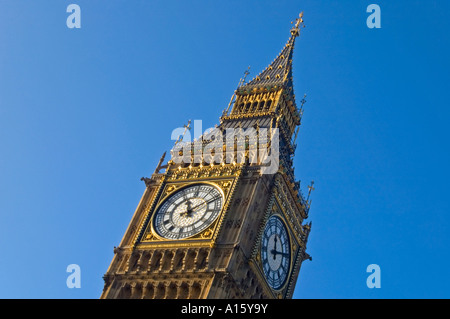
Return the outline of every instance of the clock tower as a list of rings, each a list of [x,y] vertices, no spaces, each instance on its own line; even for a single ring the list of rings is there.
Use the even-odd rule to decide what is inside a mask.
[[[292,63],[295,40],[299,35],[303,22],[301,13],[283,49],[269,66],[249,82],[241,80],[229,104],[220,117],[220,124],[192,142],[184,134],[176,142],[166,163],[164,154],[150,178],[142,178],[146,186],[144,193],[119,246],[114,248],[114,257],[104,277],[105,283],[101,298],[195,299],[200,298],[291,298],[303,260],[312,258],[306,253],[306,246],[312,223],[306,223],[310,202],[300,191],[300,182],[295,179],[293,165],[297,134],[301,121],[304,99],[298,108],[295,99],[292,75]],[[184,132],[191,128],[187,125]]]

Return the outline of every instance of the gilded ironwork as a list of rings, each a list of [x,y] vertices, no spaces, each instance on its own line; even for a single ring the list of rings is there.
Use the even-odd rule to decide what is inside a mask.
[[[206,133],[196,140],[187,142],[185,134],[191,129],[190,120],[176,141],[169,160],[164,164],[166,152],[161,158],[152,176],[141,178],[145,183],[145,191],[119,246],[114,248],[114,257],[104,277],[105,284],[101,298],[291,298],[302,262],[312,257],[305,250],[312,223],[303,223],[309,216],[311,186],[306,200],[300,189],[300,182],[295,180],[293,162],[297,136],[305,101],[301,100],[301,108],[297,107],[293,88],[292,71],[293,52],[295,41],[304,25],[302,12],[291,30],[291,36],[277,57],[263,71],[247,82],[248,69],[240,81],[215,128],[225,133],[228,129],[245,130],[256,130],[258,139],[263,132],[268,132],[270,138],[261,143],[260,147],[270,148],[276,142],[272,139],[274,132],[280,132],[278,164],[275,173],[265,174],[263,160],[251,161],[257,154],[250,147],[256,146],[256,139],[235,136],[234,145],[224,144],[209,155],[204,155],[203,151],[213,142],[210,136]],[[194,185],[210,185],[220,192],[222,199],[219,214],[198,231],[181,238],[175,238],[159,234],[154,227],[154,222],[159,209],[175,195]],[[285,227],[289,245],[289,269],[286,280],[279,286],[269,286],[262,267],[261,240],[266,224],[271,216],[277,216]],[[185,198],[183,210],[176,213],[189,218],[202,203],[193,205],[190,200]],[[196,145],[200,145],[202,153],[198,156],[195,152]],[[191,162],[179,161],[180,155]],[[239,154],[242,144],[246,148]],[[275,256],[281,252],[271,252]],[[207,160],[214,156],[214,161]],[[190,154],[185,152],[195,150]]]

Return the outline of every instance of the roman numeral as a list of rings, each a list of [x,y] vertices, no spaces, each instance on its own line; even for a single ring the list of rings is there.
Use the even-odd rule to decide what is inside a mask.
[[[198,186],[195,191],[194,193],[194,197],[198,197],[200,189],[200,186]]]

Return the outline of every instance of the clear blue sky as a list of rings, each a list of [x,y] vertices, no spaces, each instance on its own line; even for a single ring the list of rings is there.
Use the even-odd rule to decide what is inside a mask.
[[[303,263],[294,298],[449,298],[450,228],[449,162],[450,80],[449,1],[403,1],[231,0],[225,1],[19,0],[0,0],[0,292],[0,298],[99,298],[103,287],[102,278],[146,186],[139,179],[152,173],[162,153],[172,147],[171,132],[191,119],[202,119],[204,129],[215,125],[246,67],[250,64],[252,78],[272,61],[287,41],[292,21],[303,11],[306,26],[296,44],[294,56],[294,80],[297,96],[308,95],[295,158],[295,169],[304,191],[311,180],[315,181],[310,218],[313,226],[307,248],[314,260]],[[66,8],[71,2],[81,6],[82,29],[68,29]],[[81,289],[67,289],[66,266],[75,263],[81,266]],[[368,29],[366,7],[375,2],[381,7],[381,29]],[[381,269],[381,289],[369,289],[366,285],[368,264],[378,264]]]

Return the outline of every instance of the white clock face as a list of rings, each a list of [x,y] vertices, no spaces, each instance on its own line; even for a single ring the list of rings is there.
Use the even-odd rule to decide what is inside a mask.
[[[171,239],[182,239],[193,236],[201,232],[214,222],[219,215],[223,204],[223,197],[221,192],[215,187],[208,184],[196,184],[182,189],[176,192],[166,199],[156,212],[153,223],[154,228],[158,235],[164,238]]]
[[[276,290],[281,288],[284,284],[289,274],[290,262],[290,245],[288,232],[284,224],[280,218],[276,216],[271,216],[267,222],[264,231],[261,242],[261,256],[263,271],[269,286]]]

